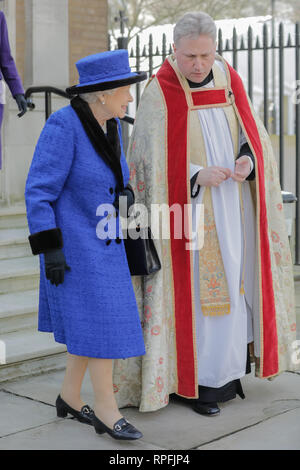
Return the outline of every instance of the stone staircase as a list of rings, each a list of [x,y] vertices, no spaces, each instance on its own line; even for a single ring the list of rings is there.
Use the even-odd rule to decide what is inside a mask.
[[[29,233],[24,204],[19,204],[12,207],[0,207],[0,382],[28,375],[29,376],[64,368],[65,364],[65,346],[55,343],[52,334],[37,332],[38,289],[39,281],[39,258],[31,254],[28,238]],[[297,333],[300,334],[300,266],[294,266],[294,274],[296,285],[296,299]],[[5,348],[6,364],[1,363],[3,358],[4,344]]]
[[[29,232],[27,223],[25,205],[21,203],[11,207],[0,207],[0,382],[27,375],[37,374],[64,367],[65,357],[65,346],[54,342],[52,334],[37,332],[38,289],[39,283],[39,258],[31,254],[28,238]]]

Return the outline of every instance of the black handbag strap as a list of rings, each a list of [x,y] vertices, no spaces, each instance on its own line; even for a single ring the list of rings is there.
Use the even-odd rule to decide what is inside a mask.
[[[106,136],[103,130],[94,116],[88,104],[78,96],[77,96],[71,100],[71,105],[80,120],[83,127],[93,146],[100,157],[104,160],[114,173],[117,179],[119,192],[123,191],[124,187],[123,175],[120,160],[121,151],[117,123],[116,119],[111,119],[107,121],[107,127],[108,135]]]

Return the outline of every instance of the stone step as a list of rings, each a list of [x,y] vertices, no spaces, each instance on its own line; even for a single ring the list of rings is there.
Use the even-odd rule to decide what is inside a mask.
[[[39,332],[34,329],[28,329],[21,331],[8,333],[4,335],[0,334],[0,382],[23,376],[37,374],[52,370],[58,370],[64,367],[65,361],[61,354],[66,352],[66,346],[54,341],[52,333],[43,333]]]
[[[30,257],[26,257],[7,259],[0,260],[0,294],[4,294],[13,292],[17,292],[37,289],[39,285],[39,258],[32,256]]]
[[[29,290],[29,291],[9,293],[0,295],[0,334],[3,334],[24,329],[33,328],[37,328],[38,294],[39,296],[38,290]]]
[[[29,232],[28,228],[22,227],[20,228],[0,229],[0,259],[6,259],[23,257],[32,255],[28,239]]]
[[[66,363],[66,352],[60,352],[48,355],[37,358],[10,364],[6,365],[0,365],[0,383],[3,382],[22,378],[23,377],[30,377],[51,372],[59,371],[65,369]]]
[[[27,227],[28,226],[26,214],[26,210],[25,203],[23,202],[8,207],[6,206],[0,206],[0,229],[15,228]]]
[[[5,335],[0,334],[0,340],[5,343],[6,349],[6,364],[10,364],[18,362],[41,357],[60,352],[65,351],[65,345],[62,345],[54,341],[53,334],[49,333],[39,332],[35,329],[30,329],[21,331],[8,333]]]

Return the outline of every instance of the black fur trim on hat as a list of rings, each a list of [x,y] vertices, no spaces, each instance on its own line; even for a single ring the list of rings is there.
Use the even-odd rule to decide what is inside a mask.
[[[70,95],[77,95],[83,93],[88,93],[98,91],[102,91],[110,89],[113,89],[129,85],[143,81],[147,78],[147,72],[136,72],[137,75],[125,79],[117,80],[90,85],[81,86],[79,85],[75,85],[66,89],[66,93]]]
[[[61,249],[63,246],[63,242],[62,233],[60,228],[54,228],[56,229],[51,229],[39,232],[32,234],[28,237],[33,255],[44,253],[54,249]]]

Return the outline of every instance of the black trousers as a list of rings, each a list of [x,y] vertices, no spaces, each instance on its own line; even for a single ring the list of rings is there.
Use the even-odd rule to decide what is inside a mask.
[[[219,388],[208,387],[200,385],[198,386],[199,396],[198,400],[205,403],[218,402],[225,402],[229,400],[234,399],[238,394],[243,400],[245,397],[242,387],[240,379],[237,379],[230,382]],[[249,345],[247,345],[247,355],[246,368],[245,373],[247,374],[251,372],[250,356]]]
[[[198,390],[199,396],[198,400],[204,403],[225,402],[235,398],[237,394],[243,399],[245,398],[240,379],[237,379],[230,382],[219,388],[208,387],[200,385],[198,385]],[[247,374],[251,372],[250,354],[249,345],[247,345],[247,356],[245,373]],[[175,399],[177,398],[189,402],[195,401],[195,399],[188,399],[179,396],[175,394],[170,395]]]

